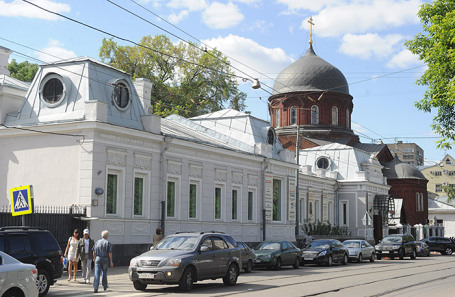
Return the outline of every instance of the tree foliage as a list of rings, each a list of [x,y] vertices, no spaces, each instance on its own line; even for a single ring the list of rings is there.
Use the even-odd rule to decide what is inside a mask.
[[[448,198],[447,200],[448,202],[455,201],[455,188],[454,188],[451,186],[442,186],[442,190],[447,194]]]
[[[14,58],[8,65],[8,69],[10,73],[10,76],[19,80],[26,82],[31,82],[33,79],[38,69],[38,65],[36,64],[30,63],[26,61],[19,63],[18,64]]]
[[[418,15],[422,23],[423,32],[416,35],[413,40],[406,41],[406,46],[415,54],[427,65],[427,70],[416,83],[427,87],[424,98],[419,101],[415,104],[417,108],[426,112],[430,112],[433,108],[437,110],[437,114],[433,119],[432,129],[441,137],[437,142],[439,148],[450,149],[454,142],[455,138],[455,47],[455,2],[452,0],[436,0],[431,3],[426,3],[422,5]]]
[[[167,37],[163,35],[143,37],[139,46],[123,46],[119,45],[111,39],[103,39],[99,55],[102,61],[108,64],[131,74],[133,78],[147,78],[152,82],[151,103],[154,109],[154,113],[164,117],[171,114],[178,114],[185,117],[191,117],[229,107],[240,111],[245,110],[245,102],[246,94],[237,90],[236,80],[230,67],[230,63],[222,53],[216,50],[203,51],[197,47],[182,42],[175,44]]]

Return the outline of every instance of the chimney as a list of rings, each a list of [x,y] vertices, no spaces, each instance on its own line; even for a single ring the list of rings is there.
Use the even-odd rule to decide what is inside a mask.
[[[9,57],[12,52],[10,49],[0,46],[0,75],[5,74],[3,75],[10,76],[10,73],[8,69],[8,61]]]
[[[152,85],[151,81],[145,78],[137,78],[134,82],[134,86],[135,88],[140,101],[144,109],[147,114],[153,114],[153,109],[151,105],[151,95]]]

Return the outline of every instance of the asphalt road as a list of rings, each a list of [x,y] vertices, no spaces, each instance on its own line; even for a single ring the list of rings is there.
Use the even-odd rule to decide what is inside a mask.
[[[274,296],[278,297],[299,296],[344,296],[348,297],[365,296],[387,296],[414,297],[418,296],[433,297],[455,296],[455,254],[451,256],[442,256],[438,254],[412,260],[406,258],[402,260],[391,260],[385,259],[371,263],[366,261],[362,263],[350,263],[345,266],[337,264],[331,267],[321,267],[313,265],[309,265],[296,269],[285,267],[278,271],[262,269],[240,275],[236,286],[230,287],[225,287],[221,279],[198,282],[190,293],[180,293],[177,286],[149,285],[145,292],[135,290],[127,275],[127,267],[119,267],[109,268],[108,274],[109,286],[108,290],[104,292],[101,286],[99,294],[94,294],[92,284],[85,284],[77,282],[68,282],[66,273],[55,285],[51,287],[47,296],[182,296],[186,295],[199,296],[218,296],[235,297],[239,296],[256,297]]]

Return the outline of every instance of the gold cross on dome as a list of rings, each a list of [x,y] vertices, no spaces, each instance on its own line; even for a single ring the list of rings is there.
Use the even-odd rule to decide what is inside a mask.
[[[310,39],[309,43],[311,46],[313,42],[312,39],[312,29],[315,24],[314,23],[312,17],[310,17],[310,20],[309,18],[308,22],[310,25]]]

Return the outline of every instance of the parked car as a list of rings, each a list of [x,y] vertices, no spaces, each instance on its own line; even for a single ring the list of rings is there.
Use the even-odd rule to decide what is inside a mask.
[[[0,252],[0,296],[33,296],[37,297],[39,293],[36,284],[37,275],[38,271],[34,265],[30,264],[25,264],[10,256],[3,252]]]
[[[288,241],[266,241],[259,244],[255,250],[253,251],[256,256],[254,267],[265,267],[270,269],[273,268],[277,270],[281,269],[282,266],[292,265],[296,269],[300,268],[301,254],[301,250],[292,243]]]
[[[202,232],[200,233],[177,233],[173,235],[167,236],[149,251],[142,254],[132,259],[128,270],[130,279],[133,283],[134,288],[138,290],[145,290],[148,284],[178,284],[180,289],[184,291],[190,291],[193,287],[193,283],[201,280],[222,278],[225,285],[232,286],[236,284],[241,267],[240,251],[234,239],[230,236],[223,233],[213,232]]]
[[[348,250],[349,256],[348,260],[353,262],[353,260],[359,263],[360,263],[365,259],[369,259],[370,262],[374,262],[375,258],[375,250],[373,246],[367,241],[363,240],[347,240],[343,242],[343,246],[345,246]]]
[[[430,255],[430,249],[428,245],[424,242],[422,241],[418,241],[416,242],[417,248],[417,256],[421,257],[425,256],[429,257]]]
[[[58,243],[52,234],[48,231],[38,227],[0,227],[0,250],[8,254],[23,263],[33,264],[38,270],[38,275],[36,281],[40,297],[46,295],[50,286],[54,284],[63,273],[63,259],[62,252]]]
[[[452,255],[452,254],[455,250],[455,242],[450,238],[441,237],[437,237],[433,236],[434,237],[429,237],[422,240],[424,242],[429,246],[430,251],[440,252],[443,255]]]
[[[415,240],[412,235],[402,234],[391,235],[385,236],[379,244],[375,246],[376,255],[378,260],[382,259],[382,257],[389,257],[393,260],[395,256],[401,259],[408,256],[412,259],[416,259],[417,253],[417,245]]]
[[[315,240],[309,243],[302,251],[302,264],[314,264],[331,266],[334,262],[338,262],[346,265],[348,261],[348,257],[349,253],[347,248],[338,240],[332,239],[322,239],[318,240]]]
[[[237,242],[238,246],[240,250],[240,256],[243,268],[246,273],[250,273],[252,270],[256,257],[253,251],[246,243],[242,242]]]

